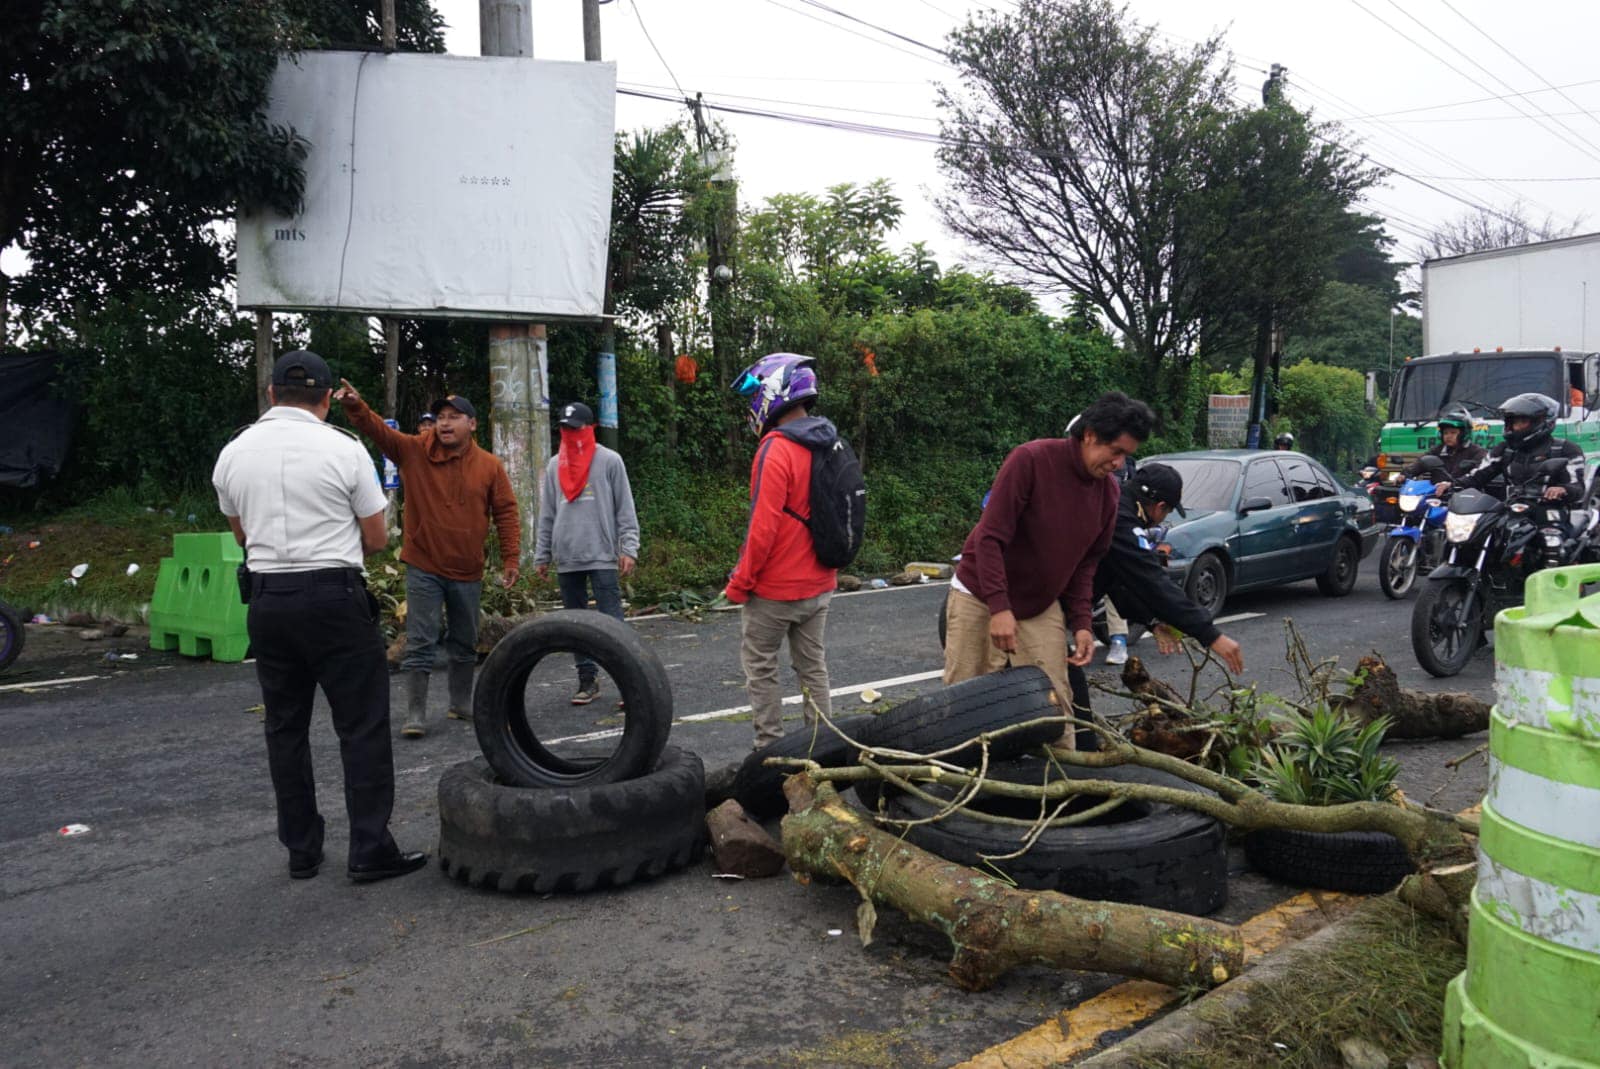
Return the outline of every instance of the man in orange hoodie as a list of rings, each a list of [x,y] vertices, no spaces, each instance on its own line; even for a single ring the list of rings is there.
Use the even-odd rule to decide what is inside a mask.
[[[809,414],[819,393],[813,358],[780,352],[763,358],[741,374],[733,389],[750,397],[749,426],[761,438],[751,470],[750,515],[745,543],[723,594],[742,607],[741,661],[752,707],[756,749],[783,735],[778,655],[786,638],[793,667],[812,704],[831,717],[830,688],[824,645],[827,609],[837,582],[837,571],[820,563],[805,517],[811,516],[810,483],[814,449],[831,444],[838,437],[832,422]],[[808,726],[816,719],[810,703],[802,705],[803,719]]]
[[[402,562],[406,563],[406,649],[401,666],[408,682],[408,704],[401,737],[420,738],[426,733],[427,693],[436,648],[442,639],[448,656],[449,716],[470,721],[485,543],[491,517],[500,539],[501,585],[508,588],[519,579],[520,532],[517,503],[502,461],[475,444],[476,412],[469,400],[453,394],[432,405],[433,427],[411,436],[388,427],[347,381],[334,395],[352,424],[398,466],[404,493]]]

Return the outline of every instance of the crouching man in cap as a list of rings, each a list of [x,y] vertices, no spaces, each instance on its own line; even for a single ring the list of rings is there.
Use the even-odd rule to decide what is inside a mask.
[[[340,742],[349,825],[348,874],[355,881],[381,880],[415,871],[427,861],[424,852],[401,853],[388,830],[394,791],[387,670],[376,601],[365,588],[361,559],[385,547],[384,500],[371,459],[352,434],[327,424],[332,381],[327,365],[318,354],[296,350],[277,359],[269,391],[273,406],[223,448],[212,475],[220,507],[247,556],[248,572],[241,571],[241,592],[249,603],[247,623],[263,698],[268,761],[277,804],[279,839],[289,851],[289,875],[297,880],[316,876],[323,860],[324,822],[317,808],[308,734],[316,687],[323,689]]]
[[[510,588],[519,578],[520,529],[517,504],[502,460],[475,444],[476,410],[469,400],[452,394],[432,405],[433,427],[413,436],[388,427],[348,382],[343,380],[335,395],[353,426],[396,463],[404,492],[402,562],[406,563],[406,647],[401,667],[407,681],[407,708],[401,736],[418,739],[426,733],[427,697],[436,648],[442,640],[448,657],[449,717],[470,721],[486,537],[492,519],[498,534],[502,587]]]

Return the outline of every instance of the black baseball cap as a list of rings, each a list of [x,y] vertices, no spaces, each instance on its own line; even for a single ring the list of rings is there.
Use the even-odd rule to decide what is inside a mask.
[[[1167,504],[1181,516],[1186,517],[1187,513],[1181,503],[1183,484],[1182,477],[1176,469],[1162,463],[1151,463],[1138,467],[1133,476],[1132,481],[1137,493],[1145,500]]]
[[[590,426],[595,423],[595,417],[591,408],[582,402],[570,402],[562,407],[558,421],[560,426],[574,429]]]
[[[335,384],[331,371],[322,357],[308,350],[297,350],[282,354],[275,362],[272,374],[271,385],[281,387],[302,387],[318,389],[332,389]]]
[[[452,408],[471,419],[476,419],[476,411],[474,406],[465,398],[459,395],[452,394],[434,402],[430,411],[436,417],[443,408],[448,407]]]

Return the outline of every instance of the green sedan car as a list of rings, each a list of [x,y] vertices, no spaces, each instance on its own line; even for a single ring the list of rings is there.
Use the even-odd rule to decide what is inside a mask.
[[[1235,449],[1194,451],[1141,458],[1139,464],[1158,462],[1174,467],[1184,479],[1183,502],[1188,518],[1172,515],[1164,545],[1170,547],[1168,567],[1193,601],[1214,616],[1230,594],[1314,578],[1323,594],[1342,597],[1354,588],[1360,562],[1380,541],[1385,526],[1376,520],[1371,499],[1338,482],[1321,463],[1298,452]]]

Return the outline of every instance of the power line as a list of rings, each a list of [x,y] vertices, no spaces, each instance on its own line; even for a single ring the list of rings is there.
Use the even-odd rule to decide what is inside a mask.
[[[1397,116],[1506,100],[1513,97],[1517,98],[1530,97],[1548,92],[1591,85],[1600,84],[1600,79],[1587,79],[1554,86],[1550,89],[1542,89],[1506,94],[1500,94],[1458,101],[1421,106],[1385,112],[1354,115],[1353,119],[1378,119]]]
[[[1485,31],[1476,23],[1460,11],[1447,0],[1439,0],[1442,4],[1474,30],[1497,47],[1509,57],[1542,82],[1551,90],[1556,92],[1570,104],[1580,109],[1583,107],[1569,95],[1551,83],[1542,73],[1531,66],[1509,50],[1505,45]],[[1600,119],[1592,111],[1581,111],[1593,121],[1600,125]]]
[[[643,20],[638,1],[634,0],[631,5],[634,14],[647,41],[665,69],[681,96],[687,96],[673,71],[654,41]]]
[[[900,118],[938,124],[941,120],[936,117],[909,113],[891,112],[820,103],[795,101],[784,98],[776,98],[733,93],[723,91],[716,93],[720,98],[787,105],[794,107],[801,107],[893,118]],[[647,83],[631,83],[618,83],[640,89],[664,91],[665,87],[651,85]]]
[[[1483,89],[1489,89],[1479,79],[1463,70],[1367,7],[1359,0],[1349,0],[1353,5],[1453,72]],[[1392,0],[1386,1],[1448,47],[1463,57],[1470,63],[1476,61]],[[1585,153],[1600,162],[1600,149],[1568,128],[1570,132],[1587,146]],[[1486,69],[1487,73],[1507,89],[1515,92],[1514,88]],[[1535,118],[1546,131],[1558,137],[1542,120]],[[1504,103],[1513,107],[1519,106],[1508,98]]]
[[[789,12],[812,20],[834,29],[849,33],[876,44],[916,58],[948,68],[949,64],[941,60],[885,41],[849,27],[796,8],[791,7],[777,0],[766,0],[772,5]]]
[[[943,58],[947,55],[944,50],[898,32],[857,17],[817,0],[799,0],[806,5],[838,16],[860,25],[866,26],[880,33],[926,50]]]
[[[1389,128],[1389,133],[1398,140],[1447,165],[1480,177],[1483,173],[1464,161],[1430,145],[1408,132],[1397,129],[1382,119],[1377,119],[1378,124]],[[1315,95],[1319,95],[1339,110],[1354,114],[1361,110],[1352,102],[1333,91],[1320,85],[1301,74],[1295,80],[1304,88],[1317,91]],[[1500,192],[1514,199],[1519,196],[1518,192],[1506,186],[1500,186]],[[1416,166],[1408,157],[1402,156],[1402,162],[1406,162],[1418,171],[1426,168]],[[1548,205],[1537,204],[1547,210],[1552,210]]]

